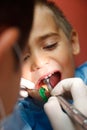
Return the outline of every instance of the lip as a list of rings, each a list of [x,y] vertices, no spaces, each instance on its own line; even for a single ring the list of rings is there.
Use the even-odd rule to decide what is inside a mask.
[[[50,72],[40,78],[35,86],[37,89],[40,89],[42,85],[46,84],[42,81],[44,81],[44,79],[49,78],[51,86],[52,86],[53,89],[55,86],[61,79],[61,72],[57,70],[57,71]],[[58,75],[58,80],[54,81],[56,82],[54,83],[51,82],[55,79],[56,76],[56,80]],[[53,80],[53,78],[54,78],[54,79]],[[58,82],[57,82],[57,81],[58,81]]]

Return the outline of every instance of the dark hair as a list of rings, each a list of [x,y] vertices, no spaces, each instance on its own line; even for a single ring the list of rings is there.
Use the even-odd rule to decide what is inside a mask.
[[[10,27],[15,27],[19,28],[19,29],[21,33],[18,43],[20,48],[22,49],[20,50],[23,50],[26,44],[26,41],[29,35],[29,31],[30,31],[32,25],[33,13],[34,4],[34,0],[11,0],[13,1],[7,0],[8,1],[4,0],[1,0],[0,3],[0,32]]]
[[[54,17],[55,22],[59,29],[59,27],[60,27],[68,38],[70,38],[73,27],[72,26],[65,16],[64,17],[64,13],[62,11],[54,2],[45,0],[43,1],[38,1],[37,0],[36,5],[44,6],[48,8],[52,13],[53,19]]]
[[[17,27],[20,31],[20,36],[16,44],[18,44],[18,45],[21,50],[22,51],[23,51],[26,45],[30,30],[32,25],[33,15],[34,4],[34,0],[11,0],[13,1],[7,0],[8,1],[4,0],[1,0],[0,3],[0,33],[1,33],[6,29],[10,28],[11,27]],[[14,47],[13,46],[12,51],[15,61],[15,66],[14,66],[15,68],[13,69],[17,70],[19,69],[20,63],[19,58],[16,52]]]

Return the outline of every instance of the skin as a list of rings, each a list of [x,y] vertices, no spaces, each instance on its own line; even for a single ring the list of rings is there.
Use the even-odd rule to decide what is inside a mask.
[[[34,12],[34,18],[33,25],[28,42],[28,45],[23,56],[23,60],[22,77],[23,77],[35,83],[37,89],[38,87],[37,85],[40,80],[52,73],[56,71],[59,71],[61,74],[61,80],[66,78],[74,76],[75,66],[74,60],[74,56],[78,54],[80,50],[79,47],[78,37],[76,32],[73,29],[72,32],[71,37],[69,40],[62,30],[58,27],[57,27],[53,18],[52,13],[50,10],[45,7],[40,7],[42,6],[37,5]]]
[[[15,44],[18,39],[18,38],[20,34],[19,30],[16,28],[11,28],[4,30],[0,36],[0,42],[1,46],[0,51],[0,87],[1,85],[0,90],[0,106],[2,102],[4,108],[5,114],[6,115],[7,115],[11,112],[12,112],[14,104],[16,103],[17,98],[19,90],[19,86],[21,73],[20,67],[18,70],[15,70],[15,59],[14,59],[12,50],[13,44]],[[0,114],[0,119],[2,118]],[[2,111],[1,112],[2,114]]]

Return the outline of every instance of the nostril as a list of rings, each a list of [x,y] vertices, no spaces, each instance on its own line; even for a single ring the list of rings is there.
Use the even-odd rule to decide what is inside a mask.
[[[31,70],[34,71],[38,70],[42,67],[37,66],[39,65],[34,64],[32,65],[31,66]]]
[[[35,71],[42,68],[48,64],[49,63],[44,60],[40,58],[40,59],[37,60],[33,62],[32,63],[31,67],[33,71]]]

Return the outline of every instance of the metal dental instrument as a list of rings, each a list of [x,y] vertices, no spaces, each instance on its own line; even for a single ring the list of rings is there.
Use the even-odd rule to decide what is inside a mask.
[[[78,110],[71,104],[67,101],[66,102],[66,98],[65,100],[63,96],[56,95],[57,98],[58,96],[58,99],[60,103],[60,104],[64,110],[69,116],[72,120],[76,122],[80,125],[81,125],[81,127],[85,129],[86,130],[87,130],[87,117],[86,117]],[[49,78],[45,79],[44,80],[44,81],[47,85],[50,92],[52,89],[52,88],[50,84]]]

